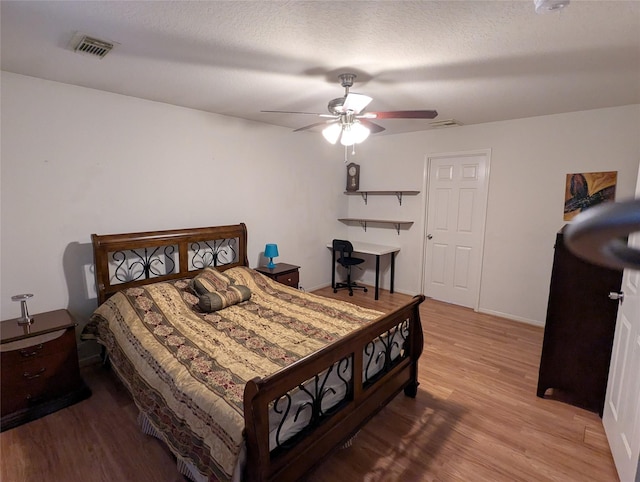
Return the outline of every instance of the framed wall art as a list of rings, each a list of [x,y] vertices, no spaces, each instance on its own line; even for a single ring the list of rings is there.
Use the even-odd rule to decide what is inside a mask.
[[[607,172],[577,173],[567,174],[566,178],[564,212],[564,220],[568,221],[581,212],[595,205],[605,202],[610,202],[615,200],[615,194],[617,179],[617,171],[609,171]]]

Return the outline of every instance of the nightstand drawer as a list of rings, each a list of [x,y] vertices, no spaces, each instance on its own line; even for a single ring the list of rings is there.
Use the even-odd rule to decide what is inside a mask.
[[[18,345],[14,350],[10,345],[7,347],[3,347],[2,354],[3,365],[7,364],[12,366],[18,364],[28,364],[35,360],[55,354],[61,351],[67,351],[72,349],[75,345],[74,332],[69,329],[38,336],[32,339],[21,340],[20,342],[13,342]]]
[[[297,270],[286,273],[279,274],[274,276],[274,280],[291,287],[298,288],[299,280],[299,273]]]

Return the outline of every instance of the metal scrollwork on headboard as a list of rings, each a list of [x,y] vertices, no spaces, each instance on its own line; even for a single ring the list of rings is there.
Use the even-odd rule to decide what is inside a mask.
[[[175,246],[166,246],[161,250],[159,246],[152,250],[145,248],[141,250],[132,249],[124,251],[116,251],[112,253],[112,259],[117,265],[114,269],[114,278],[123,283],[143,279],[148,279],[152,277],[174,272],[175,268],[175,262],[173,257],[175,252]],[[164,270],[161,271],[160,266],[164,266]]]
[[[191,259],[191,266],[196,269],[203,269],[207,267],[215,267],[229,264],[237,260],[237,252],[236,245],[237,241],[235,238],[227,239],[191,243],[190,247],[193,252]]]
[[[95,233],[91,235],[93,245],[98,303],[102,303],[115,293],[124,289],[162,281],[168,281],[191,277],[206,267],[211,266],[224,270],[237,266],[248,266],[247,249],[247,231],[244,222],[234,225],[114,234],[99,235]]]

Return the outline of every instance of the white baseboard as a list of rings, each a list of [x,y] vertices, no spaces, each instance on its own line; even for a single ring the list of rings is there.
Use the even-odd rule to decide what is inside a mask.
[[[493,310],[489,310],[480,308],[477,312],[488,314],[505,318],[510,320],[527,324],[540,327],[545,327],[545,321],[534,320],[505,313]]]
[[[310,288],[306,287],[304,289],[305,292],[312,292],[321,289],[329,287],[331,287],[331,283],[325,283],[327,284],[323,284],[315,286]]]

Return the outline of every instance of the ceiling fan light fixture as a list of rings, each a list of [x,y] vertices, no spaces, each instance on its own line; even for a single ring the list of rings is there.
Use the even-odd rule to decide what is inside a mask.
[[[351,146],[362,142],[367,139],[370,134],[370,130],[358,121],[354,121],[352,124],[348,124],[343,126],[343,130],[342,135],[340,141],[342,145],[347,146]]]
[[[340,143],[346,147],[354,145],[355,143],[354,137],[350,129],[344,128],[340,139]]]
[[[336,144],[341,134],[342,128],[340,124],[336,123],[332,123],[323,129],[322,133],[325,139],[332,144]]]
[[[355,121],[352,126],[352,130],[354,137],[356,143],[361,143],[369,137],[370,133],[370,129],[365,126],[359,121]]]

